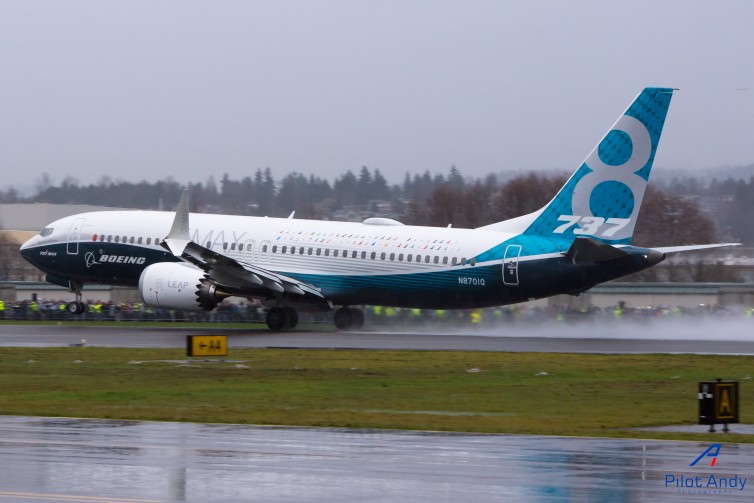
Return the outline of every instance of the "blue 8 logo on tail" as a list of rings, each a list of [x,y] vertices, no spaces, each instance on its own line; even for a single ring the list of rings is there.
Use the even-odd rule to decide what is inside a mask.
[[[637,173],[644,168],[651,157],[652,143],[649,131],[641,121],[628,115],[623,115],[604,139],[585,161],[585,165],[591,171],[579,179],[573,190],[571,203],[572,215],[560,215],[557,220],[564,223],[553,230],[554,234],[562,234],[573,227],[573,235],[588,235],[614,240],[626,239],[631,236],[647,181]]]

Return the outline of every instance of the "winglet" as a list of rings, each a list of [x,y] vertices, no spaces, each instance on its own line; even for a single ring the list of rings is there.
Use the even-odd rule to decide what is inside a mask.
[[[181,256],[186,246],[190,242],[189,227],[189,191],[184,189],[181,196],[170,232],[164,241],[172,253],[176,256]]]

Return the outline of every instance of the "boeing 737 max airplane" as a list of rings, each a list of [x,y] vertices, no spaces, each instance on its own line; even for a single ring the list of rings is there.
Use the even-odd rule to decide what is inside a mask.
[[[734,243],[649,249],[629,245],[673,93],[669,88],[645,88],[548,204],[532,214],[474,229],[407,226],[391,219],[371,218],[359,223],[202,214],[189,214],[188,193],[184,191],[176,212],[113,211],[78,214],[53,222],[21,247],[23,257],[47,274],[46,281],[70,288],[78,297],[68,308],[74,313],[83,312],[80,289],[86,283],[136,286],[146,305],[179,310],[213,310],[224,297],[237,296],[261,301],[267,309],[267,325],[274,330],[295,328],[301,310],[334,310],[334,322],[339,329],[360,328],[364,321],[362,304],[437,309],[488,307],[516,303],[564,293],[577,294],[596,285],[651,267],[664,259],[666,253],[730,245]]]

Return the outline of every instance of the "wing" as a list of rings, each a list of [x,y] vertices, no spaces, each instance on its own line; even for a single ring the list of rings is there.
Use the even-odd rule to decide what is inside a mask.
[[[314,286],[243,261],[238,261],[209,249],[191,241],[189,233],[189,216],[188,191],[184,190],[181,197],[172,227],[168,235],[161,244],[175,255],[205,271],[208,278],[230,294],[248,297],[286,299],[323,308],[331,309],[332,305],[324,296],[319,288]]]

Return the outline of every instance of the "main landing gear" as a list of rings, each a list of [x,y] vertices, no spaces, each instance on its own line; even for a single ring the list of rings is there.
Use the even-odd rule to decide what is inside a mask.
[[[347,330],[352,329],[357,330],[363,327],[365,320],[363,311],[356,308],[343,307],[335,311],[334,316],[334,325],[340,330]]]
[[[82,296],[82,292],[83,284],[79,283],[75,283],[71,282],[71,289],[76,297],[75,301],[71,302],[67,305],[67,309],[70,314],[77,315],[83,314],[87,310],[87,305],[81,301]]]
[[[298,315],[296,310],[290,307],[273,307],[267,310],[266,319],[266,323],[269,329],[276,331],[294,329],[298,323]],[[343,307],[336,310],[334,314],[334,325],[340,330],[357,330],[363,327],[365,320],[364,314],[362,310],[357,308]]]
[[[274,307],[267,310],[266,321],[267,326],[272,330],[289,330],[295,328],[298,323],[298,315],[295,309],[288,307]]]

